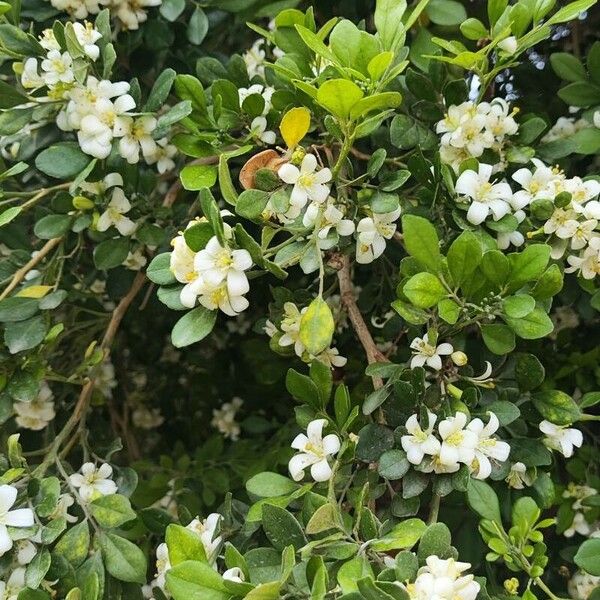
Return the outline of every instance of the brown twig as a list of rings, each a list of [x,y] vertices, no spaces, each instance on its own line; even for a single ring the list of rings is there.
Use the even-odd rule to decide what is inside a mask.
[[[10,282],[0,296],[0,300],[6,298],[22,281],[29,272],[39,263],[57,246],[62,242],[63,237],[59,237],[48,240],[41,250],[34,255],[25,265],[15,272]]]
[[[347,311],[351,323],[366,353],[368,365],[379,362],[390,362],[378,349],[364,320],[356,301],[354,293],[350,270],[350,261],[348,255],[337,255],[335,260],[339,260],[340,267],[337,272],[340,290],[341,300]],[[383,386],[383,382],[381,378],[377,376],[372,376],[373,386],[377,390]]]

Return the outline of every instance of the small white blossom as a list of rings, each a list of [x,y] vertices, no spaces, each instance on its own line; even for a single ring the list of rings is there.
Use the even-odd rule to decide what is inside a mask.
[[[429,343],[429,337],[427,333],[421,338],[417,337],[411,342],[410,347],[413,351],[413,356],[410,363],[411,369],[417,367],[422,367],[426,365],[435,370],[439,371],[442,367],[442,356],[446,356],[451,355],[454,351],[453,346],[448,343],[444,343],[434,346]]]
[[[514,489],[522,489],[533,484],[533,480],[527,472],[527,468],[523,462],[517,462],[511,465],[509,474],[505,480],[509,486]]]
[[[17,562],[20,566],[24,566],[30,563],[37,554],[37,549],[34,543],[27,539],[17,540],[14,546],[14,549],[16,554]]]
[[[67,52],[62,53],[58,50],[50,50],[45,59],[41,61],[42,77],[46,85],[53,86],[62,83],[68,84],[74,82],[74,74],[72,69],[73,61],[71,55]]]
[[[463,573],[471,567],[470,563],[457,562],[453,558],[443,560],[434,555],[426,558],[426,565],[419,570],[415,582],[405,586],[411,600],[475,600],[480,590],[480,585],[474,579],[473,575],[463,575]]]
[[[489,420],[485,426],[480,418],[473,419],[467,426],[467,429],[475,433],[478,437],[478,441],[475,450],[475,458],[471,466],[475,479],[486,479],[491,473],[492,467],[490,459],[500,462],[505,462],[508,458],[510,451],[510,447],[508,443],[498,440],[494,435],[497,431],[500,425],[497,416],[492,412],[488,412]]]
[[[53,394],[46,382],[42,382],[36,398],[30,402],[19,401],[14,403],[13,407],[16,414],[15,420],[18,426],[23,428],[37,431],[43,429],[54,419],[56,414],[54,409]]]
[[[441,448],[441,443],[433,434],[434,427],[437,419],[436,415],[428,411],[428,426],[424,431],[418,421],[418,415],[414,414],[406,421],[406,428],[409,435],[405,435],[401,437],[401,443],[402,447],[406,453],[408,461],[414,465],[420,465],[426,455],[434,456],[438,454]]]
[[[497,46],[506,53],[510,55],[514,54],[516,52],[518,45],[517,40],[515,36],[509,36],[501,41]]]
[[[238,583],[244,583],[245,579],[243,571],[238,567],[233,567],[228,569],[224,572],[222,576],[224,580],[226,580]]]
[[[573,600],[588,600],[596,587],[600,586],[600,577],[591,575],[584,571],[577,571],[568,582],[568,590],[570,595]]]
[[[237,414],[243,403],[242,399],[238,397],[234,397],[231,402],[227,402],[221,405],[220,409],[212,409],[213,418],[210,424],[214,427],[225,437],[235,441],[239,439],[241,429],[235,419]]]
[[[80,470],[82,472],[70,475],[69,480],[71,485],[77,489],[81,498],[84,502],[90,502],[96,498],[103,496],[111,495],[117,493],[117,486],[111,478],[113,470],[109,464],[105,463],[101,464],[98,468],[91,462],[83,464]]]
[[[361,264],[369,264],[382,255],[386,247],[386,240],[392,239],[397,227],[396,222],[400,215],[401,209],[399,208],[394,211],[387,213],[374,213],[372,217],[367,217],[360,220],[356,228],[357,235],[356,256],[357,262]]]
[[[16,502],[18,491],[16,487],[4,484],[0,486],[0,556],[2,556],[13,547],[13,541],[9,534],[7,527],[30,527],[34,525],[34,512],[29,508],[23,508],[10,510]]]
[[[17,600],[20,591],[26,588],[25,579],[25,568],[21,567],[8,572],[10,573],[6,581],[0,581],[0,598],[3,600]]]
[[[308,423],[307,434],[298,434],[291,444],[292,448],[299,451],[289,462],[289,471],[294,481],[300,481],[304,476],[305,469],[310,468],[312,478],[317,482],[328,481],[333,474],[327,458],[336,454],[340,449],[340,441],[337,435],[333,434],[322,436],[322,430],[327,423],[327,419],[317,419]]]
[[[272,106],[271,100],[272,96],[275,91],[274,88],[268,86],[264,86],[260,84],[254,84],[247,88],[239,88],[238,91],[240,105],[242,105],[245,99],[252,95],[256,94],[262,96],[264,103],[263,115],[266,115],[270,110]]]
[[[584,279],[592,279],[600,274],[600,236],[591,239],[588,246],[580,256],[568,256],[567,261],[570,266],[564,270],[568,273],[579,272]]]
[[[156,141],[152,138],[152,132],[157,128],[157,120],[153,116],[147,115],[136,118],[125,116],[119,119],[118,128],[115,135],[120,138],[119,143],[119,153],[130,165],[139,162],[140,149],[146,160],[153,160],[157,149]]]
[[[132,421],[135,427],[147,430],[154,429],[160,426],[164,421],[164,419],[159,408],[155,408],[149,409],[142,405],[135,409],[132,414]]]
[[[251,48],[244,53],[243,58],[246,65],[248,76],[251,79],[256,76],[264,78],[265,72],[265,68],[264,66],[266,54],[263,48],[264,44],[264,39],[258,39],[253,44]]]
[[[142,248],[136,248],[133,252],[129,251],[127,257],[122,263],[126,268],[130,270],[137,271],[141,270],[147,263],[147,258],[144,256]]]
[[[477,433],[465,428],[467,423],[467,414],[458,411],[453,417],[448,417],[439,423],[438,429],[442,442],[439,457],[441,463],[458,471],[460,462],[468,466],[472,465],[475,458],[475,454],[479,441]]]
[[[132,220],[125,216],[131,209],[131,205],[121,188],[114,188],[110,201],[105,211],[99,218],[96,225],[97,230],[102,232],[107,230],[113,225],[119,232],[122,236],[129,236],[135,231],[136,225]]]
[[[73,29],[78,42],[82,47],[86,55],[94,61],[99,57],[100,50],[96,43],[103,35],[96,29],[92,23],[85,21],[84,23],[76,22],[73,23]]]
[[[222,537],[216,533],[222,519],[222,515],[216,513],[212,513],[204,520],[196,518],[185,527],[199,536],[203,544],[209,564],[213,565],[215,564],[219,549],[222,543]]]
[[[580,430],[556,425],[544,419],[539,425],[540,431],[546,435],[544,442],[548,447],[561,453],[564,457],[569,458],[574,454],[574,447],[581,448],[583,441],[583,436]]]
[[[304,207],[309,200],[323,204],[329,195],[330,187],[326,184],[332,179],[332,174],[329,168],[324,168],[317,171],[317,160],[315,156],[311,154],[306,154],[303,159],[300,168],[290,163],[286,163],[279,168],[278,173],[279,177],[286,183],[294,186],[290,198],[290,204],[301,209]]]
[[[267,119],[263,116],[259,116],[254,118],[250,126],[250,133],[252,137],[256,138],[266,144],[271,145],[275,144],[276,139],[276,135],[274,131],[267,130]]]
[[[592,531],[592,528],[590,524],[586,519],[584,514],[581,512],[576,512],[574,515],[573,520],[569,528],[566,529],[563,534],[565,537],[569,538],[573,537],[576,533],[585,537],[589,536]]]

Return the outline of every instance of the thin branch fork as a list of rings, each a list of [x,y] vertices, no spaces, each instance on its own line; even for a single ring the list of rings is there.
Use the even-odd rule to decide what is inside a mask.
[[[346,255],[338,255],[336,260],[339,260],[340,267],[337,272],[338,279],[342,304],[346,309],[351,323],[355,332],[365,351],[368,365],[379,362],[391,362],[378,349],[364,320],[355,298],[350,269],[350,258]],[[372,376],[373,385],[376,390],[384,386],[381,378],[376,376]]]
[[[59,237],[48,240],[41,250],[34,255],[25,265],[15,272],[10,282],[0,296],[0,300],[2,300],[8,296],[23,280],[30,271],[38,264],[56,247],[63,241],[63,237]]]

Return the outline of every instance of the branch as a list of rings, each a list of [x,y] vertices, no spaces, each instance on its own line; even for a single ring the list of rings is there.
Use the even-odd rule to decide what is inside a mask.
[[[0,300],[6,298],[22,281],[29,272],[39,263],[57,246],[63,241],[63,237],[59,237],[48,240],[41,250],[34,255],[25,265],[15,272],[9,284],[0,295]]]
[[[378,349],[364,320],[355,298],[350,270],[350,258],[346,255],[337,255],[337,259],[341,265],[337,273],[339,283],[341,300],[347,311],[351,323],[366,353],[368,365],[379,362],[390,362]],[[383,382],[381,378],[376,376],[372,376],[374,389],[378,389],[383,386]]]

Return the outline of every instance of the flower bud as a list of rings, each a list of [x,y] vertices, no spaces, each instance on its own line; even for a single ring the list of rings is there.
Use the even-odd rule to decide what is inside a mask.
[[[451,354],[451,358],[454,364],[459,367],[465,366],[468,362],[468,357],[464,352],[460,351],[456,351]]]
[[[517,48],[517,41],[515,36],[510,36],[502,40],[498,45],[498,47],[508,54],[512,55],[516,52]]]
[[[290,162],[295,165],[300,165],[306,153],[305,149],[300,146],[297,146],[294,150],[292,154],[292,156]]]
[[[91,200],[83,196],[75,196],[72,201],[74,207],[79,210],[89,210],[94,208],[94,202]]]

